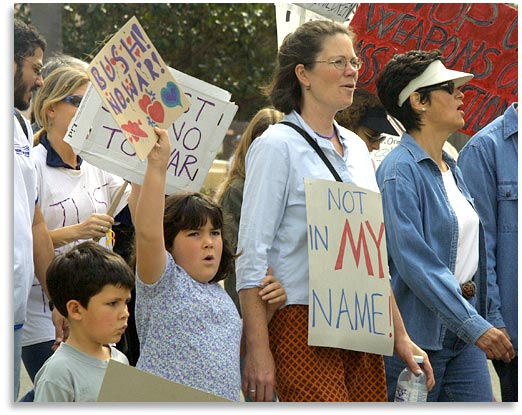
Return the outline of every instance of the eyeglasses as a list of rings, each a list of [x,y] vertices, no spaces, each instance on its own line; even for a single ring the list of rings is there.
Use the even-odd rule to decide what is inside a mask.
[[[345,71],[349,63],[354,70],[359,70],[362,66],[362,61],[357,57],[355,57],[348,61],[345,57],[339,57],[329,61],[327,60],[318,60],[310,62],[308,63],[326,63],[334,65],[335,68],[341,71]]]
[[[32,65],[32,69],[36,77],[43,77],[42,70],[43,70],[43,66],[42,65],[34,64]],[[17,55],[18,57],[22,58],[23,61],[27,61],[31,62],[28,57],[24,57]]]
[[[421,93],[428,92],[436,90],[444,90],[450,94],[452,96],[455,90],[455,83],[452,81],[447,81],[445,82],[420,88],[416,91]]]
[[[70,104],[77,108],[79,107],[81,102],[83,98],[83,96],[79,95],[70,95],[66,97],[65,97],[62,101]]]

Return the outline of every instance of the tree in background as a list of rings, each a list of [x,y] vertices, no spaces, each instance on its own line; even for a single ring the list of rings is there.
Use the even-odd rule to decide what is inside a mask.
[[[89,62],[109,38],[119,30],[132,16],[136,16],[166,63],[176,69],[229,91],[232,95],[232,99],[239,107],[235,120],[249,120],[259,108],[267,105],[268,101],[260,92],[259,88],[269,82],[274,66],[277,49],[275,10],[274,3],[96,3],[30,4],[15,4],[15,15],[36,25],[40,32],[47,37],[47,29],[38,22],[54,21],[58,10],[61,14],[63,53],[69,54]],[[31,18],[31,12],[38,13],[38,18]]]

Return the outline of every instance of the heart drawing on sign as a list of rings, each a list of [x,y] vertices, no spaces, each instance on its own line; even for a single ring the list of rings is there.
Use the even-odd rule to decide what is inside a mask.
[[[151,97],[150,99],[149,95],[144,95],[138,102],[140,107],[144,113],[148,114],[148,106],[152,104]]]
[[[158,123],[162,123],[164,119],[164,108],[162,104],[158,101],[157,101],[148,107],[148,113],[152,120]]]
[[[129,133],[133,136],[131,141],[139,141],[140,138],[145,137],[143,138],[148,137],[148,134],[140,128],[141,122],[139,119],[138,122],[130,121],[126,124],[121,124],[121,128]]]
[[[179,89],[174,82],[169,81],[166,86],[161,89],[161,98],[164,104],[169,107],[181,106],[181,97]]]

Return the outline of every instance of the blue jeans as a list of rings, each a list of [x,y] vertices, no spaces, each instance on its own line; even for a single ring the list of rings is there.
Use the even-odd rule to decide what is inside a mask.
[[[21,359],[21,352],[22,348],[21,344],[22,340],[22,332],[21,328],[17,328],[19,329],[14,329],[13,343],[14,355],[14,401],[17,400],[20,388]]]
[[[34,382],[34,378],[39,370],[45,362],[53,353],[52,347],[54,343],[54,340],[50,340],[50,341],[39,343],[33,345],[27,346],[22,347],[22,359],[27,372],[32,382]]]
[[[442,349],[435,351],[426,350],[433,369],[436,383],[434,387],[428,394],[427,402],[493,402],[493,396],[491,380],[485,353],[477,346],[467,344],[450,331],[446,330]],[[385,361],[388,395],[388,400],[393,401],[396,387],[397,379],[406,364],[396,355],[389,357],[385,356]]]

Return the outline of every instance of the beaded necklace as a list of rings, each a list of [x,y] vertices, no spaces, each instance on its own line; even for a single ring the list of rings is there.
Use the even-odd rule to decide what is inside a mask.
[[[324,139],[332,139],[336,134],[336,130],[334,127],[332,135],[329,136],[325,136],[320,134],[316,131],[314,129],[315,134],[320,137]]]

